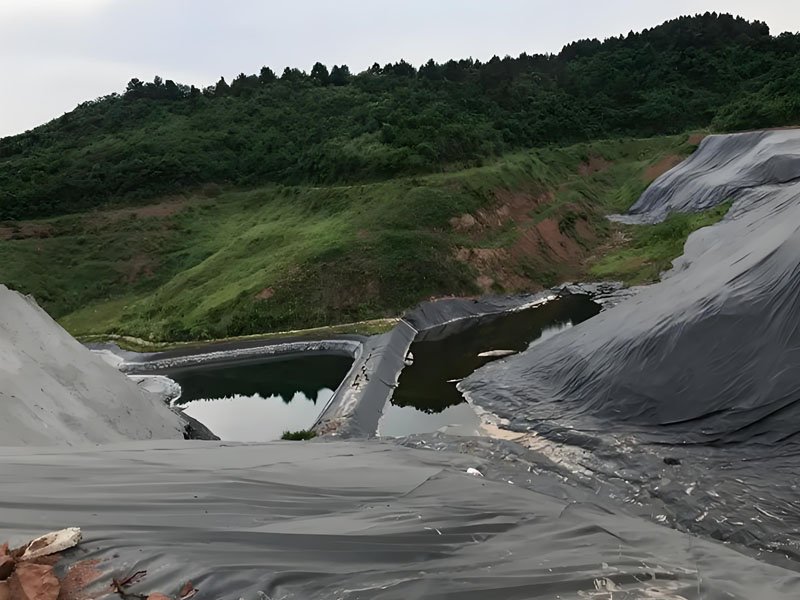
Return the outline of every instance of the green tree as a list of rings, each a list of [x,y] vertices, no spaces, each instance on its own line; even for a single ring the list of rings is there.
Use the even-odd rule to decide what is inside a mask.
[[[351,182],[438,170],[477,161],[512,150],[614,137],[639,137],[711,127],[719,131],[800,124],[800,34],[770,35],[766,25],[727,15],[708,13],[675,19],[635,34],[570,43],[558,54],[494,57],[485,63],[471,59],[426,62],[418,72],[404,61],[382,67],[376,64],[354,77],[345,65],[334,67],[327,78],[332,85],[310,85],[324,81],[324,68],[315,65],[312,78],[297,69],[286,68],[280,81],[267,66],[257,75],[239,74],[229,87],[225,78],[202,91],[157,77],[148,83],[132,78],[121,95],[112,94],[82,103],[74,110],[31,131],[0,140],[0,220],[40,217],[79,211],[115,201],[133,202],[212,183],[246,186],[264,183]]]
[[[324,64],[318,62],[314,64],[310,73],[310,76],[313,81],[320,85],[327,85],[330,80],[330,75],[328,69]]]
[[[389,72],[394,75],[400,77],[412,77],[416,75],[416,71],[415,68],[404,60],[401,60],[393,65],[387,65],[383,72]]]
[[[442,79],[443,75],[441,66],[436,63],[432,58],[427,63],[419,68],[419,77],[432,81],[438,81]]]
[[[298,82],[303,80],[307,76],[301,70],[294,68],[286,67],[283,72],[281,78],[282,81],[291,82]]]
[[[348,65],[343,65],[339,66],[335,65],[331,70],[330,75],[330,82],[335,86],[343,86],[349,84],[351,79],[351,75]]]
[[[133,99],[142,97],[142,95],[144,88],[144,83],[137,78],[132,78],[127,85],[124,93],[125,97]]]
[[[264,84],[268,84],[272,83],[277,80],[277,76],[272,69],[266,66],[263,66],[260,71],[259,75],[259,79],[260,83]]]
[[[229,95],[230,91],[230,87],[226,82],[224,77],[221,77],[215,86],[214,91],[214,95],[218,97]]]
[[[248,76],[241,72],[231,83],[230,88],[232,95],[239,96],[252,93],[259,86],[259,79],[254,75]]]

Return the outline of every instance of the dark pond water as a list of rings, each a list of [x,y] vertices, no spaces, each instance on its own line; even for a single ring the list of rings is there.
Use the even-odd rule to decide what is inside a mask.
[[[266,441],[279,439],[284,431],[306,429],[312,425],[351,366],[352,359],[344,356],[328,355],[314,355],[304,356],[293,355],[266,359],[262,358],[169,370],[162,373],[178,382],[182,388],[182,394],[176,404],[184,407],[186,413],[202,422],[224,441]]]
[[[446,426],[451,433],[471,435],[477,431],[479,420],[456,387],[457,382],[488,362],[504,358],[478,356],[484,352],[498,350],[511,350],[519,352],[595,315],[600,311],[600,306],[590,301],[587,297],[578,295],[552,301],[532,309],[452,324],[426,333],[411,346],[414,362],[403,370],[390,404],[386,409],[379,425],[379,435],[398,436],[436,431]]]

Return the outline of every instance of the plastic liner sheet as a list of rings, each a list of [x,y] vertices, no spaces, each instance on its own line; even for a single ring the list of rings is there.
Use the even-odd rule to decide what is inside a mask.
[[[0,535],[14,544],[65,525],[82,527],[85,541],[64,555],[65,561],[98,560],[104,575],[87,592],[94,595],[107,588],[112,576],[121,578],[143,569],[148,575],[130,589],[130,593],[175,593],[187,579],[200,591],[197,597],[252,600],[301,598],[368,599],[546,599],[560,598],[753,599],[766,600],[796,598],[800,592],[800,579],[796,573],[756,560],[722,544],[698,539],[626,514],[554,479],[523,471],[514,476],[506,464],[459,454],[408,449],[382,442],[278,443],[251,445],[168,441],[130,443],[95,449],[0,449]],[[467,468],[477,469],[487,477],[466,474]]]
[[[424,302],[405,314],[403,319],[420,332],[447,324],[476,317],[532,307],[556,297],[556,292],[548,290],[537,294],[529,294],[514,296],[501,296],[470,299],[466,298],[447,298]]]
[[[695,212],[709,209],[727,200],[746,189],[791,182],[800,179],[800,136],[796,130],[760,131],[729,135],[708,136],[701,143],[697,151],[684,162],[660,177],[646,190],[626,215],[616,215],[613,220],[629,223],[651,223],[661,221],[673,212]]]
[[[185,423],[155,395],[147,392],[74,339],[28,296],[24,296],[0,284],[0,445],[67,445],[88,443],[104,443],[136,439],[182,438]]]
[[[384,407],[393,392],[410,346],[417,332],[406,321],[401,321],[394,329],[385,334],[368,338],[363,344],[355,359],[353,366],[314,425],[314,429],[320,434],[333,433],[341,437],[366,437],[374,435]]]
[[[677,512],[690,505],[694,531],[724,539],[735,537],[757,549],[776,550],[797,560],[800,543],[800,509],[796,501],[800,423],[800,233],[800,182],[792,180],[786,165],[800,175],[795,158],[800,150],[800,131],[777,131],[709,138],[694,157],[659,180],[663,193],[652,192],[648,200],[651,216],[668,209],[690,210],[714,198],[736,200],[724,221],[690,235],[683,255],[659,284],[522,354],[487,365],[458,385],[471,401],[508,421],[511,430],[530,432],[573,448],[591,449],[589,471],[616,473],[657,495],[665,489],[650,477],[653,462],[674,457],[682,463],[671,479],[677,483],[668,499]],[[694,500],[711,489],[716,495]]]
[[[156,372],[169,369],[206,364],[216,364],[245,359],[260,358],[296,354],[338,354],[352,357],[356,355],[361,345],[361,341],[354,339],[332,339],[330,340],[296,341],[250,344],[215,344],[199,351],[175,353],[171,352],[133,356],[131,360],[125,360],[119,364],[119,369],[125,372],[141,373]]]

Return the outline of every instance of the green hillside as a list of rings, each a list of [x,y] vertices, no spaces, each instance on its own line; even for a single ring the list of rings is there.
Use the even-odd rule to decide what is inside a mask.
[[[332,324],[395,315],[424,298],[446,295],[530,291],[583,275],[594,252],[610,240],[610,226],[602,215],[627,208],[656,174],[693,149],[687,135],[665,138],[620,140],[512,154],[489,165],[445,174],[400,178],[372,184],[341,186],[270,186],[241,191],[173,196],[148,205],[17,223],[0,230],[0,278],[10,286],[31,293],[74,334],[121,333],[156,340],[212,338]]]
[[[148,84],[134,78],[125,91],[82,104],[73,111],[30,132],[0,140],[0,282],[31,294],[74,334],[127,334],[150,340],[216,338],[391,317],[423,299],[439,296],[532,291],[569,279],[613,276],[637,282],[653,279],[680,251],[687,232],[721,217],[721,213],[674,219],[649,233],[622,229],[603,218],[607,213],[625,210],[654,178],[688,154],[700,138],[686,131],[719,131],[794,124],[800,121],[800,34],[771,35],[766,24],[710,13],[673,20],[651,29],[605,40],[583,40],[566,46],[559,54],[451,61],[414,67],[402,61],[353,74],[347,67],[316,64],[309,73],[287,68],[279,78],[267,68],[202,90],[157,78]]]

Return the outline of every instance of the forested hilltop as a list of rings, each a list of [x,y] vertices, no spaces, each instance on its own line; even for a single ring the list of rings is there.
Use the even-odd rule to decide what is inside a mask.
[[[131,202],[203,186],[359,182],[479,165],[484,159],[517,149],[618,137],[669,134],[707,127],[722,131],[790,124],[800,120],[800,34],[771,35],[766,24],[712,13],[669,21],[652,29],[604,40],[583,40],[568,45],[557,55],[521,55],[482,62],[470,59],[414,66],[402,61],[352,74],[347,66],[314,65],[309,74],[289,67],[280,76],[265,67],[258,75],[241,75],[202,90],[157,77],[149,84],[133,78],[124,92],[86,102],[73,111],[29,132],[0,140],[0,220],[35,218],[82,211],[113,201]]]

